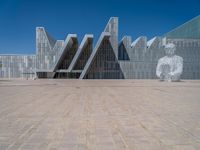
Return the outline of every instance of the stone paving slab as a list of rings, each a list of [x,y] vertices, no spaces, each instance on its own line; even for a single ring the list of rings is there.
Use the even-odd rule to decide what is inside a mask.
[[[186,80],[176,83],[160,82],[156,80],[34,80],[0,80],[0,150],[96,150],[200,150],[200,80]]]

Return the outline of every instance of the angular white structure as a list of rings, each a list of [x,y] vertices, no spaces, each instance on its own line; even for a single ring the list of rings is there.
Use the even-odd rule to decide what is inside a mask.
[[[65,78],[88,79],[157,79],[157,75],[160,78],[159,70],[165,74],[171,74],[174,76],[169,77],[165,75],[164,79],[173,80],[177,80],[181,77],[183,79],[200,79],[200,15],[175,29],[162,36],[157,36],[151,39],[147,39],[145,36],[141,36],[132,41],[131,36],[124,36],[118,44],[118,17],[111,17],[98,40],[96,44],[94,44],[94,38],[92,34],[86,34],[81,42],[76,34],[68,34],[65,40],[56,40],[46,31],[44,27],[36,27],[36,55],[29,56],[25,55],[21,56],[13,55],[5,56],[7,55],[0,55],[0,78],[24,78],[25,75],[31,78],[36,75],[39,78]],[[176,53],[178,56],[174,56],[170,58],[175,64],[169,63],[164,53],[164,45],[169,43],[173,43],[176,47]],[[158,59],[164,57],[160,63],[166,62],[158,69],[156,76],[156,68],[158,61]],[[182,74],[180,69],[176,75],[173,74],[174,70],[177,70],[177,64],[181,67],[183,61]],[[183,60],[178,57],[179,56],[183,58]]]

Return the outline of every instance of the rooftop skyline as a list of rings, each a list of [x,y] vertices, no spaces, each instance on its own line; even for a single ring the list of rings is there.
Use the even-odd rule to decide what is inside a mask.
[[[106,24],[110,17],[114,16],[119,17],[119,41],[125,35],[131,35],[133,40],[140,36],[147,36],[148,40],[156,36],[161,36],[166,33],[200,14],[200,6],[199,8],[200,1],[196,0],[191,0],[187,2],[167,0],[169,1],[160,1],[154,0],[150,2],[147,2],[143,0],[138,1],[124,0],[111,0],[107,1],[103,0],[98,0],[94,1],[90,0],[80,1],[82,0],[70,1],[59,0],[55,1],[51,0],[45,0],[41,1],[37,0],[31,0],[27,1],[23,0],[2,0],[0,3],[0,44],[1,42],[0,54],[35,54],[35,29],[39,26],[45,27],[46,30],[56,39],[64,40],[69,33],[76,33],[80,43],[85,33],[94,34],[94,40],[97,41]]]

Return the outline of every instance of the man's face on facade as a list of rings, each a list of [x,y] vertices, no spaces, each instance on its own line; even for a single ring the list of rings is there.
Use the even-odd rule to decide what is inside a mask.
[[[174,55],[176,48],[174,44],[167,44],[165,48],[165,52],[168,57],[170,57]]]

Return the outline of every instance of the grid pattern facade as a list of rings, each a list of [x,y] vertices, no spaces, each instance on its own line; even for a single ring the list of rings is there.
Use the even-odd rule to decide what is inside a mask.
[[[162,37],[155,37],[149,40],[144,36],[139,37],[133,42],[130,36],[124,36],[118,44],[118,17],[111,17],[94,48],[93,46],[93,35],[86,34],[80,45],[76,34],[69,34],[65,40],[56,40],[42,27],[36,27],[36,55],[0,55],[0,78],[34,78],[35,74],[39,78],[69,78],[92,79],[156,79],[156,66],[159,58],[164,57],[164,45],[167,43],[174,43],[177,49],[175,53],[183,58],[183,73],[181,77],[183,79],[200,79],[200,15],[190,21],[175,29],[169,32]]]
[[[83,51],[80,56],[78,60],[75,65],[74,70],[83,70],[86,63],[89,58],[90,55],[92,51],[93,46],[92,48],[93,44],[92,46],[92,41],[89,41],[87,45],[85,46],[87,47],[84,47]]]
[[[123,75],[123,74],[119,65],[115,54],[113,50],[109,40],[108,39],[104,39],[101,44],[93,61],[88,71],[86,76],[84,77],[87,79],[117,79],[124,78]]]
[[[0,78],[5,78],[9,79],[12,78],[19,78],[24,79],[31,78],[35,78],[35,55],[23,56],[25,55],[0,55]]]
[[[176,45],[177,49],[177,54],[182,57],[183,57],[183,71],[182,78],[185,79],[200,79],[200,40],[192,39],[168,39],[167,42],[172,42]]]
[[[55,62],[62,47],[63,47],[64,41],[61,40],[57,41],[50,36],[45,30],[43,27],[40,27],[36,28],[36,60],[37,58],[36,65],[36,69],[39,70],[48,70],[52,68]]]

